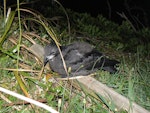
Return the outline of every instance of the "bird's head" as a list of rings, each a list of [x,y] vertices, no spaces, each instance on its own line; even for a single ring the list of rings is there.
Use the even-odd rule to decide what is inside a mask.
[[[58,54],[58,50],[56,46],[52,44],[50,45],[45,46],[44,51],[44,66],[49,62],[47,61],[53,60],[54,57]]]

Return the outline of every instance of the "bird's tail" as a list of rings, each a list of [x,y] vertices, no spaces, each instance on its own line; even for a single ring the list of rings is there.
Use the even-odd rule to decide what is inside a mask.
[[[112,73],[113,73],[117,72],[116,65],[120,63],[121,62],[116,61],[118,60],[113,60],[103,57],[100,59],[96,62],[95,61],[94,69],[96,67],[109,72]]]
[[[111,73],[113,73],[117,72],[117,69],[116,68],[117,64],[121,63],[116,60],[112,60],[105,58],[104,64],[102,68],[102,69]]]

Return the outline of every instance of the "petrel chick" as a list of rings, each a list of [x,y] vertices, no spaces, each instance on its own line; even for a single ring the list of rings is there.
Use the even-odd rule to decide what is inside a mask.
[[[60,46],[60,49],[62,53],[67,69],[68,69],[69,77],[78,76],[85,76],[90,74],[93,73],[99,69],[101,69],[107,71],[111,73],[115,73],[117,70],[115,67],[119,62],[115,60],[108,59],[105,55],[99,52],[95,49],[89,44],[85,42],[75,42],[71,44],[64,46]],[[65,71],[61,56],[59,51],[56,45],[54,44],[50,44],[46,46],[45,45],[44,52],[45,52],[44,59],[44,67],[49,61],[50,68],[51,66],[52,71],[56,72],[62,76],[60,77],[67,77],[66,71]]]

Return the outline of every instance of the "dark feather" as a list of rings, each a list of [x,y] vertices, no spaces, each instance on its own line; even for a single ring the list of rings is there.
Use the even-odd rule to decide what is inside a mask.
[[[71,44],[66,46],[61,46],[60,48],[62,52],[62,54],[64,58],[67,68],[71,68],[70,76],[78,76],[82,75],[82,76],[90,74],[98,70],[98,69],[102,69],[111,73],[115,73],[117,71],[115,67],[119,62],[115,60],[111,60],[105,57],[105,55],[101,53],[96,50],[89,44],[85,42],[75,42]],[[61,57],[59,52],[57,46],[56,46],[52,44],[50,45],[48,45],[45,47],[44,66],[48,61],[52,70],[58,73],[64,77],[66,77],[66,72],[65,72]]]

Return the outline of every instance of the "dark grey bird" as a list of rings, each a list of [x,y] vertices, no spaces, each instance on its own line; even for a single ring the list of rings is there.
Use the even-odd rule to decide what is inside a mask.
[[[66,65],[67,69],[70,69],[69,74],[70,77],[75,76],[83,76],[88,75],[98,70],[98,69],[102,69],[111,73],[115,73],[117,71],[115,67],[119,62],[115,60],[111,60],[107,58],[106,57],[105,55],[99,52],[95,49],[89,44],[85,42],[74,42],[74,43],[64,46],[60,46],[61,51]],[[66,71],[65,71],[61,56],[60,57],[60,53],[56,45],[54,44],[50,44],[46,46],[45,45],[44,52],[45,52],[44,59],[44,67],[49,61],[49,64],[51,68],[53,71],[58,73],[63,77],[67,77]]]

